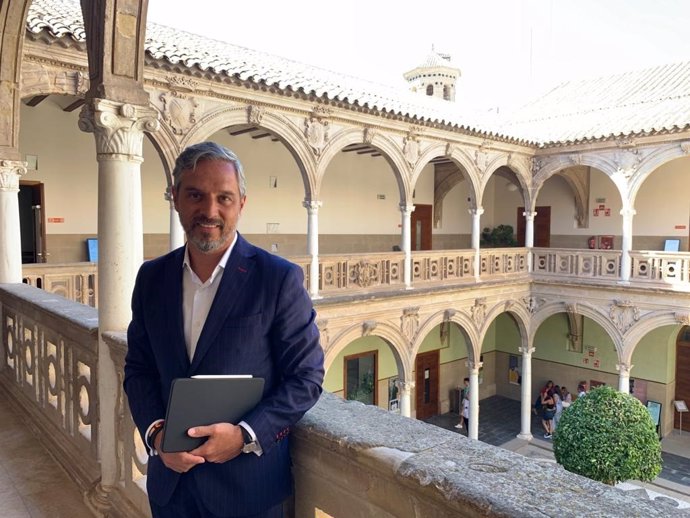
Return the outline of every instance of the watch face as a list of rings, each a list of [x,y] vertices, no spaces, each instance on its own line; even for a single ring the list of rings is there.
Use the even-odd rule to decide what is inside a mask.
[[[258,446],[256,442],[249,442],[251,443],[247,443],[243,446],[242,451],[244,453],[253,453],[257,451],[258,451]]]

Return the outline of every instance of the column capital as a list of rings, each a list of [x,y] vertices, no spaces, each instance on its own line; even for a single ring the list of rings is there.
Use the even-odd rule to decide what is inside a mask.
[[[19,178],[27,173],[27,166],[26,162],[10,160],[0,160],[0,192],[19,192]]]
[[[622,374],[622,375],[626,375],[629,376],[630,372],[633,367],[633,365],[628,363],[618,363],[620,364],[616,364],[616,370]]]
[[[400,203],[399,206],[400,211],[405,215],[411,215],[411,213],[415,210],[415,206],[414,204],[410,204]]]
[[[82,131],[94,133],[96,139],[97,155],[127,155],[129,160],[143,160],[143,133],[157,131],[160,126],[157,112],[152,107],[135,105],[103,99],[93,99],[86,102],[81,111],[78,125]]]
[[[172,203],[173,201],[173,188],[172,186],[168,186],[165,191],[164,194],[164,199],[167,201]]]
[[[302,203],[303,207],[305,207],[310,213],[315,212],[313,213],[318,212],[318,210],[322,205],[322,201],[316,200],[304,200]]]
[[[484,212],[485,212],[483,207],[479,207],[475,208],[472,208],[468,209],[468,213],[473,216],[480,216],[484,214]]]
[[[535,216],[536,218],[537,212],[535,211],[525,211],[521,214],[528,220],[534,220]]]
[[[481,369],[483,365],[483,362],[476,362],[468,361],[468,365],[469,369],[472,374],[478,374],[479,369]]]
[[[620,210],[620,215],[624,217],[632,217],[636,214],[636,210],[631,207],[627,207],[629,208],[624,208]]]
[[[411,392],[411,390],[415,388],[415,382],[413,381],[409,381],[397,379],[395,382],[396,387],[403,393],[407,393]]]
[[[521,353],[525,356],[530,356],[534,353],[536,349],[533,347],[519,347],[518,349],[520,353]]]

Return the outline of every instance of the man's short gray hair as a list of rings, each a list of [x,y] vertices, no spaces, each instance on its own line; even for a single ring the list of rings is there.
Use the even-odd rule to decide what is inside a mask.
[[[208,160],[217,160],[232,163],[237,173],[237,178],[240,194],[243,198],[246,194],[246,181],[242,165],[235,153],[223,146],[214,142],[206,141],[192,145],[183,150],[176,160],[175,166],[172,174],[174,183],[173,187],[176,192],[179,188],[183,171],[188,170],[193,171],[196,167],[198,162]]]

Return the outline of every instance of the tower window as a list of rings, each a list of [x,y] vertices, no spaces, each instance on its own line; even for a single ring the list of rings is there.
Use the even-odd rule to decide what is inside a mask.
[[[431,96],[433,96],[434,90],[433,85],[431,84],[429,84],[426,89],[426,95]]]

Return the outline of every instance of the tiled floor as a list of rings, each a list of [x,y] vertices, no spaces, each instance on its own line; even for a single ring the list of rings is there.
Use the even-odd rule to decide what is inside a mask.
[[[0,517],[5,518],[93,518],[92,514],[84,504],[76,484],[65,473],[41,445],[7,400],[5,394],[0,394],[0,482]]]
[[[515,439],[520,430],[520,402],[499,396],[494,396],[480,401],[479,440],[497,446],[501,446]],[[690,495],[690,434],[686,433],[688,437],[679,441],[674,435],[674,444],[673,453],[666,451],[662,452],[663,462],[663,468],[659,478],[687,487],[687,494]],[[468,431],[454,429],[454,425],[458,423],[458,415],[451,413],[432,417],[428,422],[447,429],[457,431],[466,435]],[[536,444],[550,443],[551,441],[542,437],[544,432],[539,416],[532,415],[532,433]],[[661,449],[665,450],[664,443],[669,439],[664,439]]]

